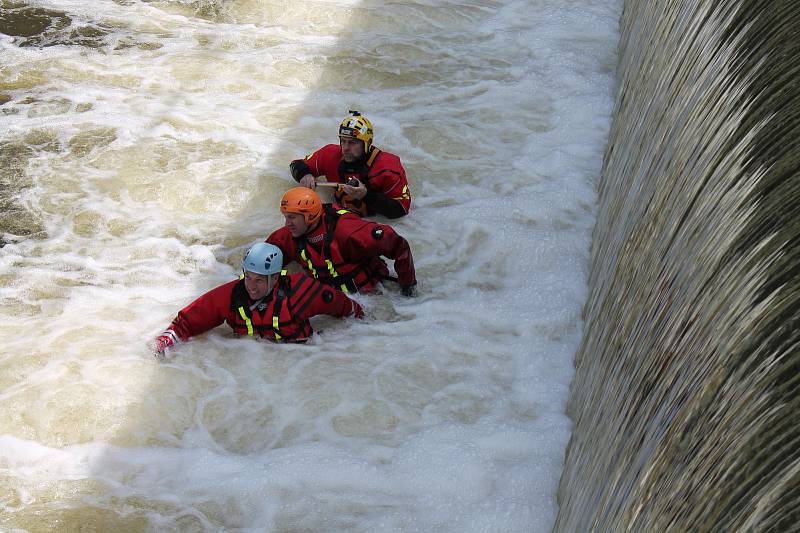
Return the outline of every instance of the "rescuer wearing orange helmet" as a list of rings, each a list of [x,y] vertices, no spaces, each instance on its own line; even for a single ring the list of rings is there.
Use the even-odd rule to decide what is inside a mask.
[[[177,344],[188,340],[226,322],[236,335],[261,337],[278,342],[305,342],[313,332],[308,318],[322,314],[338,317],[354,316],[362,319],[364,314],[361,306],[341,292],[310,278],[302,273],[289,273],[282,268],[283,252],[276,246],[262,242],[254,245],[248,250],[242,262],[242,275],[240,279],[231,281],[209,291],[181,310],[163,333],[156,338],[153,344],[153,351],[160,357]]]
[[[350,115],[340,123],[338,133],[340,144],[329,144],[302,159],[291,161],[290,171],[294,179],[303,186],[316,189],[316,177],[326,176],[328,182],[340,183],[334,196],[337,203],[363,216],[378,214],[391,219],[405,216],[410,208],[411,196],[405,171],[397,155],[378,149],[373,144],[373,130],[371,122],[357,111],[350,111]]]
[[[305,187],[295,187],[286,192],[281,199],[280,209],[285,219],[285,225],[268,236],[266,241],[282,249],[285,264],[294,260],[312,277],[344,292],[369,292],[383,279],[391,279],[388,268],[381,256],[394,260],[394,267],[402,294],[414,297],[416,281],[413,259],[408,242],[394,231],[391,226],[366,220],[345,209],[338,209],[329,204],[323,205],[315,190]]]

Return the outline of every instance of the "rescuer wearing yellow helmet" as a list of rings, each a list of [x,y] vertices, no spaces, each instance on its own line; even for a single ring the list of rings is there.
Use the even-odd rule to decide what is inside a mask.
[[[316,177],[325,176],[327,181],[340,184],[335,194],[336,203],[362,216],[378,214],[391,219],[405,216],[410,208],[411,196],[405,171],[397,155],[378,149],[373,144],[373,128],[371,122],[358,111],[350,111],[350,115],[340,122],[338,133],[340,144],[329,144],[305,157],[291,162],[290,171],[295,180],[305,187],[316,189]]]

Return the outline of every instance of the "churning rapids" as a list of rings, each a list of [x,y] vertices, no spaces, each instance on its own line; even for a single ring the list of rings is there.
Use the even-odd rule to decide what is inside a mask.
[[[800,174],[800,11],[792,0],[636,0],[405,2],[218,0],[0,1],[0,484],[0,529],[16,531],[174,531],[375,532],[792,531],[800,521],[800,325]],[[220,328],[182,347],[168,363],[155,362],[145,345],[182,306],[203,291],[235,276],[243,250],[282,222],[275,204],[290,184],[288,161],[334,139],[336,123],[353,107],[362,110],[376,125],[376,144],[402,156],[415,198],[411,215],[393,225],[413,244],[421,296],[409,301],[387,286],[384,294],[360,298],[370,314],[364,323],[322,320],[310,345],[284,346],[233,338]]]
[[[514,532],[549,531],[557,518],[556,492],[572,424],[565,411],[582,325],[596,193],[611,118],[620,2],[610,0],[417,2],[359,1],[0,0],[0,233],[0,506],[0,529],[31,531],[359,531]],[[377,144],[403,157],[414,197],[411,215],[393,225],[412,245],[420,283],[418,299],[405,299],[391,286],[383,294],[361,298],[370,316],[362,323],[322,319],[312,343],[300,347],[232,338],[222,327],[182,347],[169,362],[157,363],[145,344],[169,322],[176,311],[202,292],[234,277],[244,249],[282,223],[276,202],[290,185],[287,162],[335,139],[337,123],[354,107],[373,120]]]

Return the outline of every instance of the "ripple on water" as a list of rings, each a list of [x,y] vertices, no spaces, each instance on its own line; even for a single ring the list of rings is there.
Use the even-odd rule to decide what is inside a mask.
[[[5,234],[10,234],[14,236],[32,236],[41,233],[43,229],[40,223],[18,199],[21,192],[32,185],[32,181],[26,172],[29,162],[35,155],[34,149],[24,142],[12,142],[0,142],[0,232],[1,244],[6,242]]]

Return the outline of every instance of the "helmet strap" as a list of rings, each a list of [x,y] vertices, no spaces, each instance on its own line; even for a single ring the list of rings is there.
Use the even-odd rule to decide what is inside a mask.
[[[308,235],[314,231],[320,226],[322,218],[322,214],[321,213],[318,219],[314,224],[310,225],[308,225],[306,231],[303,235]]]
[[[277,282],[277,278],[279,275],[279,273],[273,273],[275,274],[270,274],[268,277],[268,289],[267,296],[271,293],[275,286]],[[266,298],[266,294],[265,297],[263,298]]]

